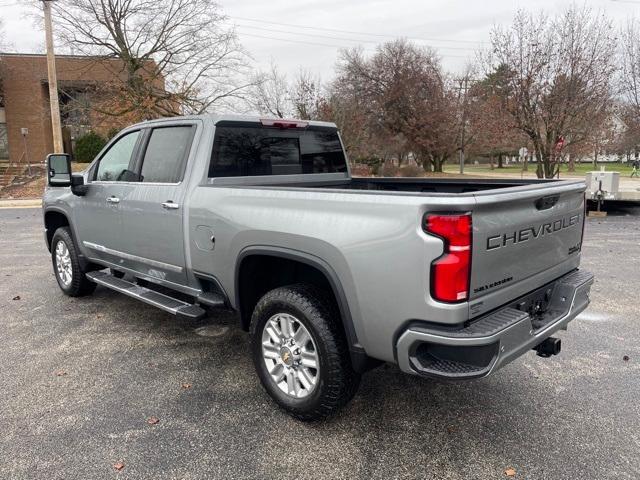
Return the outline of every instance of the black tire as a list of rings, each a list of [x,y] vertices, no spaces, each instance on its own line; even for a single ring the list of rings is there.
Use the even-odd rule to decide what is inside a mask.
[[[360,381],[360,375],[353,370],[348,347],[339,315],[333,301],[322,291],[312,286],[301,284],[282,287],[269,291],[260,299],[253,312],[251,323],[252,356],[256,370],[264,388],[280,407],[296,418],[305,421],[321,419],[334,413],[351,400],[357,391]],[[305,398],[296,398],[280,389],[269,373],[262,350],[262,336],[266,323],[277,313],[290,314],[307,329],[313,341],[319,360],[319,369],[315,386]]]
[[[78,252],[74,242],[69,227],[60,227],[55,232],[52,239],[51,248],[51,255],[54,272],[56,279],[61,290],[67,295],[73,297],[78,297],[92,294],[96,287],[96,284],[87,279],[81,267],[81,263],[78,256]],[[58,269],[56,259],[56,254],[58,246],[62,241],[69,254],[70,262],[71,280],[66,282],[62,278],[61,274]]]

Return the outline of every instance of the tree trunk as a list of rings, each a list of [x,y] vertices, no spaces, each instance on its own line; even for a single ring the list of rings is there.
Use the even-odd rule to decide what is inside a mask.
[[[544,150],[545,143],[541,139],[537,138],[532,138],[534,149],[534,153],[536,157],[536,176],[540,179],[545,178],[544,165],[549,161],[548,156]]]
[[[432,170],[432,157],[429,153],[423,157],[422,164],[423,168],[425,172],[431,172]]]
[[[443,165],[442,157],[440,156],[435,156],[434,159],[434,172],[442,172],[442,163]]]
[[[503,168],[503,157],[502,153],[499,153],[498,156],[498,168]]]
[[[537,150],[536,155],[537,164],[536,167],[536,174],[537,178],[541,179],[544,178],[544,168],[545,160],[542,152]]]
[[[574,155],[569,154],[568,165],[568,172],[575,172],[575,162]]]
[[[555,177],[556,173],[557,173],[557,169],[559,166],[556,161],[552,161],[552,156],[550,155],[546,157],[546,161],[544,161],[544,178],[550,179]]]

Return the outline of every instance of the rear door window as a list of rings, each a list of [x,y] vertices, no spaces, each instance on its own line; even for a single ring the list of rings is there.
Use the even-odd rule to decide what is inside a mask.
[[[252,126],[217,126],[209,172],[209,177],[255,176],[347,172],[345,156],[336,129],[324,127],[309,127],[305,129],[283,129]]]
[[[145,151],[140,172],[141,177],[140,181],[147,183],[178,183],[183,179],[184,168],[191,144],[193,127],[189,125],[184,126],[159,127],[152,129]]]

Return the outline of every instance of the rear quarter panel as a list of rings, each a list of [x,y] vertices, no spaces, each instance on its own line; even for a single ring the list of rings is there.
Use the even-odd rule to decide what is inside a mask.
[[[190,251],[194,269],[215,275],[222,284],[231,300],[235,299],[235,280],[236,262],[243,249],[258,246],[290,249],[320,258],[334,270],[345,292],[358,341],[370,356],[389,361],[394,361],[394,339],[403,324],[412,319],[458,323],[466,319],[468,312],[467,304],[445,305],[432,301],[429,295],[429,264],[442,253],[442,241],[424,233],[421,227],[422,217],[427,208],[469,210],[474,197],[468,196],[453,200],[450,196],[398,195],[337,191],[250,187],[228,187],[200,186],[193,192],[189,208]],[[193,239],[195,229],[204,226],[211,229],[216,239],[215,251],[209,253],[198,248]]]

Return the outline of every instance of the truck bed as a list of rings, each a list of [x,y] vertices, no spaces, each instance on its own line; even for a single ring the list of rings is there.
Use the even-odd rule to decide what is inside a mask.
[[[516,298],[543,284],[567,274],[578,266],[584,215],[584,182],[577,180],[416,178],[374,178],[368,177],[311,179],[307,176],[279,177],[236,179],[235,187],[273,191],[269,196],[273,203],[268,211],[297,212],[296,221],[308,220],[318,226],[322,225],[324,214],[331,218],[331,229],[338,228],[337,218],[350,219],[360,226],[359,220],[366,217],[371,225],[378,225],[370,235],[374,237],[382,232],[400,237],[410,231],[406,226],[394,231],[396,225],[388,218],[403,219],[410,225],[416,218],[429,212],[458,212],[472,215],[473,237],[468,316],[473,318]],[[378,198],[355,198],[349,192],[367,194]],[[348,223],[337,230],[353,233]],[[286,208],[275,198],[286,198],[288,203]],[[325,197],[321,192],[336,194]],[[321,230],[314,230],[316,236],[321,234]],[[255,192],[256,197],[265,195]]]
[[[365,190],[420,192],[449,193],[463,193],[515,187],[534,184],[553,182],[553,180],[521,179],[466,179],[444,178],[387,178],[355,177],[341,187],[346,189]]]
[[[366,177],[353,177],[349,179],[315,181],[307,176],[305,178],[293,176],[285,181],[280,176],[276,182],[274,177],[255,177],[247,182],[241,181],[236,183],[248,186],[267,185],[271,187],[317,188],[343,190],[356,190],[393,192],[440,193],[445,194],[468,193],[490,190],[494,190],[526,186],[533,186],[559,182],[557,180],[523,179],[496,179],[474,178],[468,179],[446,178],[408,178],[400,177],[388,178]]]

